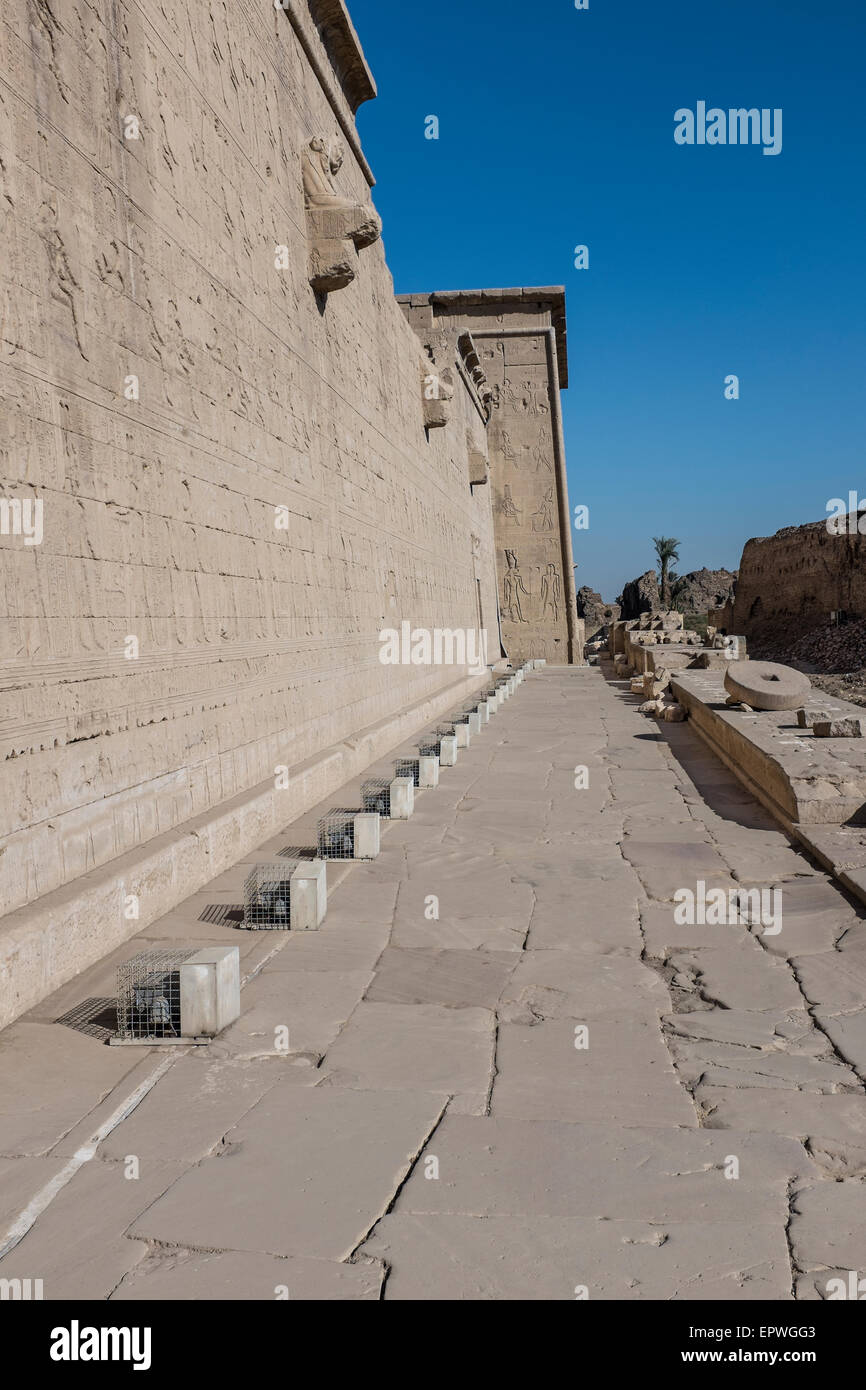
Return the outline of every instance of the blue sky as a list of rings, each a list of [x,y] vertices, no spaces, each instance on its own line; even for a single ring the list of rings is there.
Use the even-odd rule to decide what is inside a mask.
[[[363,144],[378,180],[374,194],[397,292],[539,284],[566,285],[571,385],[563,397],[571,502],[590,506],[590,530],[574,534],[577,580],[613,599],[625,581],[653,565],[652,535],[674,535],[682,541],[679,570],[737,566],[746,539],[825,516],[828,498],[866,491],[864,357],[866,3],[855,0],[732,0],[712,6],[693,0],[589,0],[589,10],[576,11],[573,0],[442,0],[428,5],[396,0],[348,0],[380,95],[357,113]],[[717,106],[783,109],[783,147],[778,157],[753,146],[680,146],[673,141],[675,110]],[[573,247],[589,246],[589,270],[575,270]],[[423,138],[428,114],[440,118],[439,141]],[[740,400],[724,399],[727,375],[740,378]]]

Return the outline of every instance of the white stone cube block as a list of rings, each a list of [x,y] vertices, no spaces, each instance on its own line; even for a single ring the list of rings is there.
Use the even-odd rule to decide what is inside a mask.
[[[440,762],[439,757],[432,755],[421,755],[419,759],[419,788],[434,788],[438,786]]]
[[[455,736],[443,736],[440,741],[440,752],[439,756],[440,766],[446,767],[455,765],[457,760],[457,741]]]
[[[490,714],[488,700],[483,700],[478,704],[477,709],[481,724],[489,722]]]
[[[200,949],[179,967],[180,985],[180,1012],[181,1034],[185,1037],[214,1037],[240,1016],[240,997],[239,948],[235,946],[217,946]]]
[[[464,748],[470,746],[471,737],[469,723],[459,723],[455,725],[455,735],[458,748]]]
[[[390,820],[407,820],[413,814],[414,806],[414,778],[398,777],[391,782],[389,790],[390,804]]]
[[[292,930],[313,930],[318,928],[326,915],[327,907],[327,890],[326,861],[318,859],[304,862],[295,869],[290,880],[290,925]]]
[[[479,712],[469,712],[468,725],[470,736],[480,733],[482,720]]]
[[[380,848],[380,818],[377,812],[361,812],[354,817],[354,859],[372,859],[378,856]]]

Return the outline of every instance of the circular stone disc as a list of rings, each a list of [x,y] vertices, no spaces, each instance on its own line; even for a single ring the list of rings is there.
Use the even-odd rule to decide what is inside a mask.
[[[731,661],[724,679],[725,689],[744,703],[761,710],[776,711],[799,708],[812,688],[807,676],[793,668],[778,663],[752,660]]]

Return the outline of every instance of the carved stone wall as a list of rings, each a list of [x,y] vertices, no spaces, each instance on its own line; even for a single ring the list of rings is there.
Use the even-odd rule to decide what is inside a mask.
[[[341,0],[210,6],[179,0],[143,6],[128,0],[7,0],[0,29],[0,62],[5,79],[0,109],[0,486],[2,498],[42,500],[45,532],[39,545],[7,529],[0,537],[4,613],[0,637],[0,913],[0,976],[3,938],[25,952],[32,911],[55,934],[31,963],[46,990],[160,914],[323,790],[299,771],[291,794],[244,819],[244,799],[273,786],[276,767],[302,770],[332,749],[334,769],[362,730],[379,729],[418,702],[446,699],[465,670],[381,664],[379,634],[384,627],[475,628],[482,608],[496,659],[496,567],[489,485],[473,485],[486,459],[486,430],[466,384],[455,376],[455,410],[444,428],[425,431],[420,387],[423,353],[395,300],[376,223],[345,211],[370,208],[370,179],[354,126],[354,107],[375,92]],[[337,229],[353,275],[311,285],[314,244]],[[303,168],[308,152],[332,151],[338,138],[343,160],[329,156],[320,201]],[[122,889],[140,898],[138,918],[124,918]]]
[[[503,646],[512,661],[541,656],[552,664],[582,660],[583,626],[576,609],[568,500],[559,398],[560,387],[567,385],[564,292],[561,288],[465,291],[399,297],[406,313],[420,335],[464,329],[470,333],[490,395],[489,437],[499,600]]]

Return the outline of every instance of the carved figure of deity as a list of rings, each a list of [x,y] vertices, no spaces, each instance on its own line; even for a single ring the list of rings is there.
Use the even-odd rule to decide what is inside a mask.
[[[538,510],[532,514],[532,530],[536,532],[544,532],[553,530],[553,491],[550,487],[546,492]]]
[[[521,596],[531,597],[525,586],[519,568],[516,551],[506,549],[505,554],[507,567],[503,582],[504,599],[503,610],[504,615],[508,620],[523,623],[528,621],[522,613]]]
[[[559,607],[561,600],[561,578],[554,564],[549,562],[541,580],[542,618],[546,617],[549,610],[554,622],[558,621],[559,615]]]

